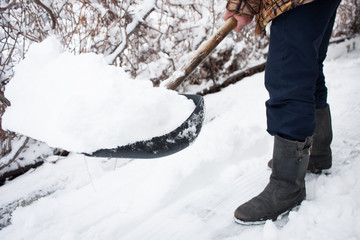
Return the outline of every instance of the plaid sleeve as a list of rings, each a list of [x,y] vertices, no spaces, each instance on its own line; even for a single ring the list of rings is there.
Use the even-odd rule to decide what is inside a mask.
[[[259,13],[260,9],[260,4],[261,0],[228,0],[226,7],[228,11],[233,12],[236,14],[241,15],[246,15],[253,16]]]

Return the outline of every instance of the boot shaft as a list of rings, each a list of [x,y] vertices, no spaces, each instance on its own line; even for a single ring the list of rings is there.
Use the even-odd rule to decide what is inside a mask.
[[[309,162],[308,166],[308,170],[314,173],[319,173],[323,170],[331,168],[332,164],[332,152],[330,146],[333,138],[332,129],[331,117],[329,105],[325,106],[327,107],[321,109],[317,109],[315,113],[316,117],[316,127],[313,136],[313,140]],[[272,168],[272,159],[268,163],[268,167]]]
[[[282,181],[292,184],[298,188],[303,188],[305,185],[304,179],[309,161],[310,151],[311,146],[312,142],[312,137],[309,137],[303,142],[294,141],[285,139],[275,135],[274,142],[274,147],[272,163],[272,170],[271,179]]]
[[[316,110],[316,126],[315,131],[313,136],[314,138],[312,153],[316,153],[330,152],[330,146],[333,137],[332,132],[331,116],[329,106],[325,107],[326,108]]]
[[[324,169],[329,169],[332,165],[332,154],[330,146],[333,138],[332,131],[332,127],[330,109],[328,104],[325,108],[319,109],[316,110],[316,127],[313,136],[313,143],[310,157],[309,166],[309,171],[315,172],[320,171]]]

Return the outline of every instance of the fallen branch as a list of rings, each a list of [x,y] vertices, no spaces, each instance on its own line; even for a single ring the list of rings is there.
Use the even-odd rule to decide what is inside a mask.
[[[40,166],[45,162],[41,160],[41,161],[36,162],[32,164],[26,165],[22,167],[20,167],[14,170],[6,172],[2,175],[0,177],[0,186],[2,186],[5,182],[7,179],[11,179],[10,180],[22,175],[31,169],[36,168]]]
[[[240,81],[246,77],[248,77],[260,72],[264,71],[266,63],[262,63],[262,64],[252,67],[241,72],[233,75],[231,76],[222,83],[220,84],[215,85],[196,94],[201,95],[203,96],[207,94],[219,92],[222,89],[226,87],[239,81]]]

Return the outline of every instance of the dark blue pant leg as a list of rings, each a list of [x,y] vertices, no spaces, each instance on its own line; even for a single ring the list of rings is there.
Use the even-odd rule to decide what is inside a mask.
[[[272,135],[278,135],[287,139],[294,140],[304,141],[306,137],[311,136],[315,128],[315,112],[316,98],[324,98],[326,103],[326,96],[324,96],[324,87],[327,95],[326,83],[321,79],[322,69],[322,61],[325,59],[328,41],[326,34],[331,34],[333,22],[333,18],[340,0],[316,0],[316,1],[296,8],[285,13],[273,20],[271,28],[269,51],[265,74],[265,85],[269,93],[270,99],[266,102],[267,112],[268,132]],[[319,55],[323,56],[321,61]],[[319,88],[317,92],[317,84]]]
[[[330,38],[332,33],[333,28],[336,15],[335,11],[329,22],[329,24],[326,31],[324,35],[318,51],[318,77],[316,82],[315,97],[315,103],[316,109],[320,109],[326,107],[327,105],[327,88],[325,84],[325,77],[323,71],[323,63],[326,57]]]

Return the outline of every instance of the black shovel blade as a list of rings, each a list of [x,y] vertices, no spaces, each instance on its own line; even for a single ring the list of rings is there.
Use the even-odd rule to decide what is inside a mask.
[[[84,153],[87,156],[94,157],[117,158],[137,158],[141,159],[148,158],[158,158],[173,154],[189,146],[196,138],[200,132],[204,118],[204,101],[202,96],[196,95],[190,95],[184,94],[184,96],[193,101],[196,106],[193,112],[183,124],[169,133],[162,136],[155,137],[149,140],[136,142],[131,144],[110,149],[100,149],[90,154]]]

